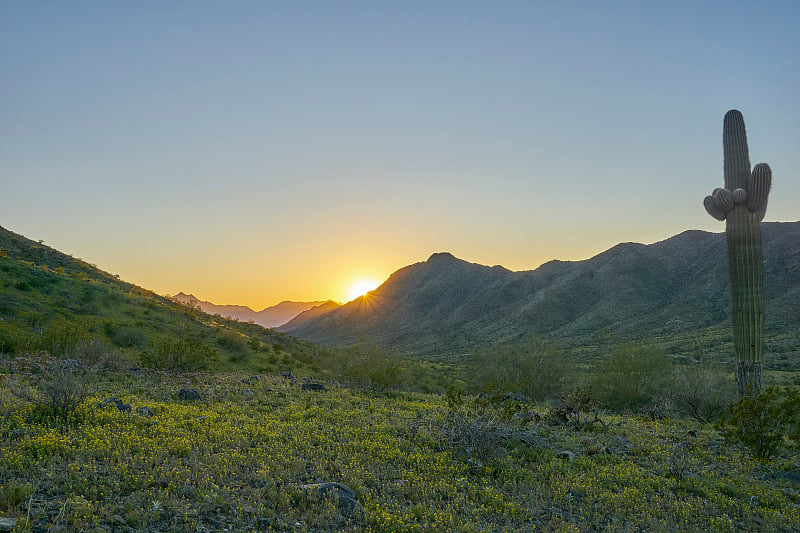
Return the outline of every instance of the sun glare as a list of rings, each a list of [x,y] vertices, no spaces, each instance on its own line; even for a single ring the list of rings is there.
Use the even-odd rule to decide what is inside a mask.
[[[349,302],[359,297],[364,295],[368,292],[373,290],[379,286],[379,283],[375,282],[371,280],[360,280],[352,285],[349,291],[348,300]]]

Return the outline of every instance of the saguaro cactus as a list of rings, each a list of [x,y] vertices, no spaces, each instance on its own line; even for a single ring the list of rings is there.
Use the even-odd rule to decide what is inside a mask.
[[[762,364],[764,309],[763,298],[763,263],[760,228],[760,222],[765,215],[771,182],[771,168],[765,163],[756,164],[751,173],[744,121],[741,112],[731,109],[725,114],[723,130],[724,172],[724,188],[715,189],[712,194],[704,199],[704,205],[708,213],[716,219],[726,221],[726,233],[732,302],[732,315],[737,378],[737,389],[740,397],[749,392],[758,393],[762,388]]]

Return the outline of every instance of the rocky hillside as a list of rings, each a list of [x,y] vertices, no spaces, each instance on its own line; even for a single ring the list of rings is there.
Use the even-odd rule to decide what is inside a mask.
[[[479,346],[518,341],[531,333],[570,344],[609,343],[640,339],[667,338],[716,327],[723,329],[731,311],[724,234],[687,231],[664,241],[649,245],[622,243],[592,258],[576,262],[551,261],[532,271],[513,272],[501,267],[489,267],[462,261],[447,253],[434,254],[428,260],[401,269],[370,294],[320,316],[297,324],[288,323],[282,330],[298,337],[333,346],[369,341],[402,353],[430,358],[456,357]],[[766,223],[762,225],[765,265],[765,288],[767,333],[795,332],[800,324],[800,222]]]

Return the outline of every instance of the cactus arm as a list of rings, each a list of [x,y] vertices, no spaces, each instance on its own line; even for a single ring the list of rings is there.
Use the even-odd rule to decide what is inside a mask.
[[[759,213],[766,211],[768,196],[771,186],[771,168],[765,163],[760,163],[754,167],[752,174],[748,183],[748,197],[747,201],[748,209]],[[763,219],[763,214],[760,215],[759,220]]]

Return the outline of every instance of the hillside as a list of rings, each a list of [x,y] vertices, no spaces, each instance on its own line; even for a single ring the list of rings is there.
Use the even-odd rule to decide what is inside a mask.
[[[489,267],[462,261],[447,253],[433,254],[428,260],[400,269],[375,291],[326,314],[301,323],[287,324],[282,330],[298,337],[333,346],[349,345],[365,339],[401,353],[430,358],[456,357],[479,346],[518,341],[531,334],[575,346],[609,344],[631,340],[657,339],[677,351],[688,349],[686,339],[692,338],[692,349],[710,352],[725,350],[729,337],[730,300],[724,234],[689,231],[651,245],[623,243],[585,261],[551,261],[532,271],[513,272],[501,267]],[[773,350],[798,350],[797,329],[800,325],[800,222],[762,224],[765,265],[766,334],[774,341]]]
[[[321,301],[313,302],[302,302],[284,301],[259,311],[254,310],[247,306],[235,305],[220,305],[198,299],[193,295],[181,292],[171,297],[175,301],[198,308],[202,311],[212,315],[217,314],[223,317],[245,322],[253,322],[267,328],[274,328],[285,324],[301,313],[325,303]]]
[[[121,280],[80,259],[75,258],[0,227],[0,354],[21,354],[43,351],[59,356],[89,359],[113,359],[117,363],[132,366],[141,365],[178,370],[206,369],[295,370],[316,370],[315,358],[323,359],[327,350],[276,331],[249,324],[212,316]]]

